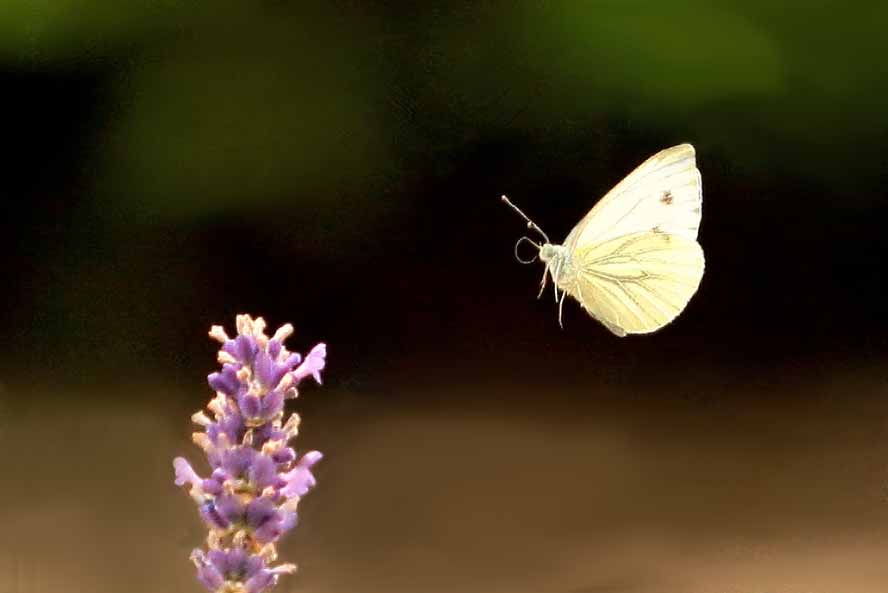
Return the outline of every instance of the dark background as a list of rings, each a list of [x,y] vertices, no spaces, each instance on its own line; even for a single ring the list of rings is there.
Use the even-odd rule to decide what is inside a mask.
[[[171,456],[196,458],[187,417],[211,397],[203,377],[214,369],[215,348],[205,331],[244,312],[297,326],[290,348],[306,351],[318,340],[329,343],[324,389],[306,388],[298,406],[305,424],[298,446],[325,450],[318,491],[304,501],[300,526],[281,551],[302,569],[281,591],[775,591],[881,591],[888,540],[885,369],[888,321],[882,288],[887,174],[885,3],[731,1],[658,3],[644,1],[384,3],[217,2],[198,7],[170,1],[64,0],[48,5],[8,0],[0,17],[0,104],[4,117],[2,249],[6,281],[0,317],[7,344],[0,366],[0,441],[3,445],[3,512],[9,531],[0,591],[195,591],[186,555],[203,537],[191,501],[172,486]],[[608,189],[652,153],[685,140],[695,145],[705,190],[701,233],[708,266],[700,289],[680,318],[654,335],[618,339],[568,302],[562,331],[550,295],[535,301],[541,266],[519,266],[511,254],[523,222],[498,201],[505,192],[558,241]]]

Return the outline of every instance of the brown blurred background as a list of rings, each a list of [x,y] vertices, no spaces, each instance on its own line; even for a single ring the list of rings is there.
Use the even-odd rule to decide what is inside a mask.
[[[281,550],[301,571],[280,583],[281,592],[652,593],[884,593],[888,547],[888,315],[882,294],[888,183],[884,3],[593,1],[408,3],[337,1],[324,3],[61,0],[52,3],[6,0],[0,15],[0,78],[4,125],[2,254],[7,279],[0,311],[7,349],[0,365],[1,500],[0,593],[199,591],[187,555],[204,533],[191,500],[172,484],[172,456],[200,461],[188,417],[211,397],[204,377],[215,368],[215,348],[205,331],[244,312],[297,326],[290,347],[304,351],[323,339],[331,352],[324,387],[304,389],[297,406],[305,422],[296,448],[324,450],[317,489],[301,504],[300,524]],[[655,151],[684,140],[696,145],[705,188],[701,236],[708,263],[701,289],[675,323],[651,336],[617,339],[570,303],[562,331],[551,298],[535,300],[541,268],[517,265],[511,248],[525,228],[497,199],[506,192],[557,240],[615,183]]]

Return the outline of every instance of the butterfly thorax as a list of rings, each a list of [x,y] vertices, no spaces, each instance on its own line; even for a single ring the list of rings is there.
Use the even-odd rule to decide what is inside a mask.
[[[539,256],[541,261],[545,263],[547,270],[558,287],[563,290],[568,289],[573,286],[576,280],[576,271],[573,265],[572,259],[566,247],[562,245],[554,245],[546,243],[541,246]]]

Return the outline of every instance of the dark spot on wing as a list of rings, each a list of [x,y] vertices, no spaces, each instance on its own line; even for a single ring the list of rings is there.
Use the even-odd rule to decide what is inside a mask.
[[[669,205],[673,203],[673,196],[670,190],[665,190],[660,198],[660,202],[665,205]]]

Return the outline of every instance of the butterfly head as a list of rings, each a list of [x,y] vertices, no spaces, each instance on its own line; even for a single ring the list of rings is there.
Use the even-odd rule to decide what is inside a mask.
[[[538,243],[526,236],[521,237],[515,245],[515,257],[520,263],[529,264],[539,258],[545,265],[541,282],[540,292],[538,296],[542,296],[546,286],[547,275],[551,274],[554,282],[555,296],[557,302],[559,297],[559,283],[562,276],[563,263],[567,260],[567,249],[561,245],[553,245],[544,231],[506,197],[504,194],[500,199],[522,217],[527,222],[527,228],[539,234],[544,241]],[[518,249],[523,242],[527,242],[537,249],[537,253],[530,259],[525,259],[520,256]],[[561,300],[563,304],[563,290]]]
[[[564,247],[560,245],[553,245],[549,243],[545,243],[540,246],[539,255],[540,260],[550,266],[550,262],[554,262],[564,257]]]
[[[542,296],[545,289],[547,276],[551,275],[553,282],[556,302],[559,302],[559,290],[562,294],[561,299],[563,303],[563,296],[566,286],[570,285],[572,280],[572,267],[569,254],[566,247],[562,245],[554,245],[547,242],[539,246],[539,259],[545,264],[539,296]]]

